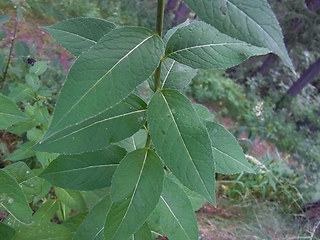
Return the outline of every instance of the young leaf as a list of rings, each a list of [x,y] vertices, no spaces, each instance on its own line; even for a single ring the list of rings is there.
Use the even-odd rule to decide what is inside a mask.
[[[4,208],[14,219],[21,223],[29,223],[31,218],[32,212],[25,196],[18,184],[9,174],[2,170],[0,170],[0,180],[1,184],[0,193],[0,207]]]
[[[8,96],[9,98],[15,102],[16,102],[27,100],[31,100],[35,97],[33,96],[34,92],[32,88],[26,84],[15,83],[9,85],[10,93]]]
[[[68,190],[56,187],[55,190],[56,195],[61,202],[62,202],[72,209],[74,209],[82,212],[86,210],[86,206],[83,198],[81,194],[77,191]]]
[[[6,166],[3,170],[16,180],[26,196],[28,202],[32,202],[36,199],[37,199],[39,195],[47,194],[49,192],[51,185],[49,187],[45,180],[38,177],[37,176],[24,162],[18,162],[13,164]]]
[[[283,36],[278,22],[267,1],[265,0],[183,0],[202,20],[210,24],[216,28],[221,32],[233,37],[251,44],[255,46],[267,48],[278,55],[290,69],[294,72],[294,67],[285,47],[283,40]]]
[[[50,222],[54,215],[57,211],[59,206],[59,203],[57,199],[50,199],[41,205],[41,206],[32,217],[32,221],[35,222],[39,223],[42,222]]]
[[[27,56],[30,54],[30,50],[28,46],[25,42],[21,41],[19,41],[14,44],[15,54],[16,57]]]
[[[113,30],[116,26],[112,23],[101,19],[91,18],[74,18],[67,20],[63,21],[48,27],[43,27],[43,29],[47,31],[64,47],[72,54],[77,57],[82,53],[94,45],[106,34]]]
[[[179,239],[198,240],[198,231],[197,220],[195,215],[190,201],[183,190],[171,179],[165,176],[164,182],[163,191],[156,209],[151,217],[151,221],[152,221],[159,225],[169,239]]]
[[[155,208],[158,202],[162,190],[164,173],[162,163],[160,159],[153,150],[146,149],[139,149],[128,154],[121,162],[113,177],[111,191],[112,205],[107,217],[104,232],[105,239],[112,240],[120,240],[127,239],[141,227]]]
[[[124,157],[126,155],[126,151],[120,147],[111,145],[107,149],[95,152],[91,152],[78,155],[61,155],[50,164],[39,176],[46,179],[55,186],[68,189],[88,191],[109,186],[110,186],[112,177],[119,163]]]
[[[50,240],[54,239],[61,240],[68,240],[72,239],[72,233],[65,227],[61,225],[56,224],[49,222],[42,222],[35,225],[31,225],[30,227],[24,226],[17,229],[16,234],[12,240],[35,240],[35,238],[41,240]]]
[[[34,149],[38,151],[49,152],[54,152],[64,154],[75,154],[103,149],[113,143],[120,141],[132,135],[140,129],[145,122],[146,116],[146,104],[138,97],[134,95],[131,95],[120,103],[93,117],[78,124],[79,123],[74,124],[48,136],[45,136]]]
[[[124,27],[113,30],[105,36],[96,44],[86,52],[79,57],[70,70],[66,81],[61,91],[51,123],[45,137],[47,138],[68,127],[72,127],[82,122],[87,119],[97,115],[125,99],[135,88],[149,77],[158,65],[164,51],[162,41],[159,37],[147,29],[135,27]],[[64,146],[61,142],[58,146]],[[93,138],[89,137],[90,141]]]
[[[197,71],[185,65],[181,64],[174,60],[169,58],[168,58],[163,61],[162,65],[163,67],[161,71],[161,77],[160,75],[161,83],[161,89],[167,88],[179,90],[183,90],[197,74]],[[154,77],[150,77],[148,80],[149,85],[154,91]]]
[[[157,92],[150,101],[148,109],[148,122],[152,141],[155,146],[157,152],[180,182],[192,190],[197,192],[203,196],[213,204],[215,201],[215,170],[211,147],[211,143],[206,128],[196,113],[188,99],[178,92],[174,90],[163,90]]]
[[[35,151],[32,150],[32,148],[35,144],[35,142],[28,142],[24,144],[23,144],[11,154],[6,158],[6,160],[15,161],[23,160],[31,157],[35,156]]]
[[[210,69],[225,69],[234,66],[255,55],[263,55],[270,52],[268,49],[259,47],[252,46],[245,42],[233,38],[220,32],[210,25],[203,22],[195,22],[185,27],[178,29],[169,40],[166,49],[166,56],[172,58],[177,61],[193,68]]]
[[[103,232],[106,219],[108,213],[112,204],[110,196],[109,195],[103,199],[97,204],[96,204],[86,217],[77,230],[75,236],[72,240],[104,240],[103,236]]]
[[[1,25],[9,21],[11,17],[9,16],[11,15],[3,14],[5,15],[0,15],[0,23]]]
[[[13,101],[9,98],[1,94],[0,95],[0,129],[5,129],[11,126],[20,122],[26,121],[30,120],[30,119],[27,114],[21,111],[15,103],[14,101]]]
[[[251,167],[244,154],[242,149],[232,134],[229,132],[222,126],[214,122],[207,121],[206,124],[212,144],[213,153],[216,164],[216,171],[220,173],[227,174],[235,174],[244,171],[252,173],[254,172]]]
[[[26,82],[31,88],[32,86],[33,91],[37,91],[40,87],[40,81],[38,75],[37,75],[34,73],[28,73],[27,75],[26,73],[25,79],[26,77]]]
[[[46,71],[48,66],[48,62],[44,61],[38,61],[30,68],[29,72],[32,73],[33,73],[38,76],[42,74]]]

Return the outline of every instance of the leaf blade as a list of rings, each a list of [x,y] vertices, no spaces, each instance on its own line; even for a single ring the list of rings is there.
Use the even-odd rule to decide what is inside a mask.
[[[91,18],[72,18],[47,27],[43,27],[43,29],[49,32],[52,36],[54,38],[73,55],[78,56],[85,51],[95,44],[106,34],[113,30],[116,26],[112,23],[101,19]]]
[[[184,0],[185,3],[204,21],[210,24],[222,32],[230,36],[259,47],[264,47],[279,55],[286,65],[294,72],[294,67],[285,47],[283,40],[283,36],[278,22],[267,1],[261,0]]]
[[[214,171],[215,171],[210,141],[206,128],[196,113],[188,99],[175,90],[163,90],[157,92],[150,101],[148,109],[148,122],[152,141],[154,144],[157,152],[169,168],[179,180],[183,184],[192,190],[197,192],[203,196],[209,201],[215,203]]]
[[[18,184],[9,174],[2,170],[0,170],[0,178],[2,186],[0,189],[0,206],[4,208],[12,217],[20,223],[25,224],[29,223],[31,218],[32,212],[25,196]]]
[[[162,189],[164,173],[162,163],[161,161],[154,151],[147,149],[139,149],[128,154],[121,162],[114,176],[111,189],[111,196],[113,203],[107,217],[104,232],[104,237],[107,239],[113,240],[127,239],[139,229],[147,219],[157,205]],[[150,181],[152,181],[152,186],[150,185]]]
[[[267,49],[248,45],[248,43],[235,39],[223,34],[213,27],[203,22],[196,22],[184,27],[178,29],[169,40],[166,49],[166,56],[172,58],[177,61],[193,68],[210,69],[225,69],[234,66],[255,55],[262,55],[271,52]]]
[[[47,180],[52,184],[56,186],[72,190],[89,191],[110,186],[112,177],[119,163],[126,154],[125,150],[116,146],[109,146],[107,149],[95,152],[90,152],[79,155],[61,155],[50,164],[39,176]]]
[[[236,174],[245,171],[250,173],[254,173],[251,167],[244,154],[242,149],[232,134],[226,130],[223,126],[218,124],[214,122],[207,121],[206,124],[212,144],[212,147],[215,159],[216,165],[216,171],[220,173],[227,174]]]

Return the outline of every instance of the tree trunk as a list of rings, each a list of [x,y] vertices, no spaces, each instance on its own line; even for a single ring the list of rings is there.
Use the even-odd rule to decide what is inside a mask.
[[[187,20],[191,11],[183,2],[181,2],[177,11],[175,15],[174,24],[174,25],[178,25],[182,23]]]
[[[261,66],[258,70],[257,72],[263,75],[263,76],[267,74],[269,70],[273,65],[275,61],[277,61],[278,56],[272,53],[270,53],[266,58]]]
[[[287,94],[293,97],[297,96],[300,91],[309,83],[319,74],[320,70],[320,56],[303,74],[289,89],[287,92]]]
[[[178,1],[179,0],[168,0],[167,4],[166,5],[164,14],[166,15],[171,11],[172,11],[176,8]]]

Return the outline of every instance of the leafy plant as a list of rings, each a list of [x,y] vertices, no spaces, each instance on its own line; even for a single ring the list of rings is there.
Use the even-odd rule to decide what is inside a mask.
[[[1,207],[10,214],[5,221],[4,231],[15,239],[54,238],[67,239],[151,239],[153,234],[166,236],[170,239],[198,239],[198,229],[194,212],[205,200],[215,204],[215,172],[234,174],[244,171],[253,172],[237,141],[223,126],[208,120],[208,114],[199,105],[194,105],[180,92],[188,84],[195,73],[193,69],[224,69],[238,64],[252,56],[273,52],[279,55],[290,69],[294,71],[283,42],[280,28],[266,1],[256,0],[232,2],[212,0],[184,1],[204,21],[188,22],[170,30],[162,37],[164,1],[158,0],[157,33],[142,27],[117,27],[113,23],[93,18],[78,18],[67,20],[45,28],[54,38],[77,58],[61,90],[51,121],[42,138],[31,143],[28,149],[37,154],[61,154],[56,159],[39,169],[34,169],[32,179],[45,179],[55,187],[53,193],[58,202],[48,197],[33,216],[29,206],[30,200],[21,186],[25,181],[16,180],[7,168],[19,169],[16,162],[0,171],[3,187],[0,193]],[[23,122],[27,115],[18,108],[10,97],[1,96],[11,103],[1,110],[2,119],[7,124],[4,128],[8,129],[14,120],[7,116],[15,112]],[[153,82],[154,92],[148,104],[132,92],[147,80]],[[55,213],[62,224],[57,225],[49,221]],[[39,199],[40,193],[32,197],[35,207]],[[181,73],[185,78],[176,78]],[[86,215],[86,204],[90,210]],[[30,84],[36,80],[30,77]],[[31,174],[28,169],[24,174]]]

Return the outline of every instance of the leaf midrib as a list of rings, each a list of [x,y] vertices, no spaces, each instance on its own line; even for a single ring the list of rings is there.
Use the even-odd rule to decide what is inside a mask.
[[[166,201],[162,195],[160,197],[166,206],[169,210],[172,215],[176,220],[176,221],[179,225],[180,227],[188,238],[189,239],[190,239],[189,236],[182,225],[181,224],[179,220],[176,216],[173,211],[170,207],[168,203]]]
[[[229,155],[228,154],[213,146],[212,145],[212,149],[213,149],[217,151],[225,156],[226,156],[236,162],[240,165],[241,165],[247,169],[251,172],[252,172],[252,170],[241,162],[235,158],[233,156]]]
[[[89,166],[81,168],[77,168],[73,169],[65,170],[57,172],[53,172],[44,174],[42,175],[41,173],[41,176],[55,175],[59,175],[61,173],[69,173],[74,172],[81,171],[94,168],[105,168],[118,166],[120,164],[109,164],[107,165],[99,165]]]
[[[134,198],[139,184],[140,182],[140,181],[144,168],[147,158],[148,154],[148,149],[145,149],[146,151],[143,162],[141,168],[141,170],[138,177],[137,182],[134,189],[133,193],[125,213],[120,223],[117,228],[117,230],[116,230],[114,235],[113,236],[113,237],[117,234],[119,229],[123,222],[123,221],[126,217],[132,204]]]
[[[53,143],[60,140],[77,133],[83,130],[91,127],[100,123],[113,120],[119,118],[143,112],[144,112],[148,111],[145,109],[141,109],[143,110],[138,110],[136,111],[123,114],[122,114],[108,118],[98,121],[95,122],[79,129],[72,132],[68,134],[56,139],[52,141],[49,142],[52,143]],[[74,124],[72,125],[70,125],[63,129],[57,132],[52,134],[46,138],[41,141],[42,143],[44,142],[48,139],[61,132],[71,127],[77,126]],[[89,118],[85,120],[83,121],[85,121],[89,119]],[[111,107],[110,108],[106,110],[106,111],[110,109]]]
[[[142,44],[155,36],[154,34],[149,36],[143,40],[133,48],[127,53],[111,67],[108,71],[93,84],[81,97],[63,116],[61,116],[60,120],[54,125],[57,126],[58,126],[65,117],[76,107],[89,92],[93,89],[116,67],[125,59],[134,51],[139,48]],[[124,98],[118,102],[118,103],[122,101]]]
[[[54,28],[46,28],[48,29],[58,31],[65,33],[67,33],[78,37],[92,42],[95,44],[98,42],[94,40],[86,37],[84,36],[79,35],[75,33],[60,29]]]
[[[245,12],[234,4],[234,3],[229,0],[226,0],[226,2],[229,2],[234,8],[239,10],[242,14],[248,17],[248,19],[249,19],[257,25],[259,29],[260,28],[267,36],[269,36],[275,44],[278,48],[279,50],[279,46],[277,42],[261,25]],[[280,53],[277,53],[282,55],[281,52],[281,47],[280,49]],[[262,46],[261,46],[259,47],[264,47]]]
[[[189,157],[189,159],[194,167],[198,176],[200,179],[207,193],[211,200],[213,200],[207,188],[202,179],[197,167],[196,166],[193,161],[190,153],[189,150],[186,145],[184,140],[182,136],[179,128],[174,117],[170,107],[165,97],[161,91],[160,93],[161,95],[164,100],[167,107],[169,111],[171,117],[179,135],[182,141],[184,147]]]

